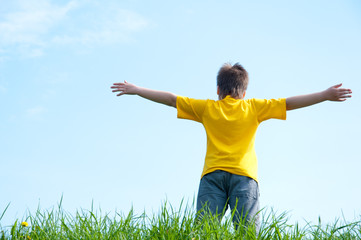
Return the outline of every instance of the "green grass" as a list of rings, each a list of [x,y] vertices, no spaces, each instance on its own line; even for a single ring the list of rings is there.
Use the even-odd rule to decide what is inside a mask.
[[[361,223],[357,222],[349,223],[337,221],[333,224],[325,225],[321,223],[321,220],[315,225],[308,224],[302,228],[297,224],[288,224],[288,217],[286,213],[276,214],[272,211],[261,211],[262,221],[260,232],[256,234],[255,230],[252,226],[246,227],[241,226],[235,230],[230,215],[220,222],[217,218],[207,214],[201,219],[197,218],[193,207],[181,206],[176,210],[167,204],[163,204],[158,213],[150,217],[145,214],[135,215],[132,210],[127,214],[113,213],[112,216],[108,213],[104,214],[99,210],[94,210],[92,206],[90,210],[82,210],[75,213],[75,215],[68,213],[63,209],[60,202],[59,207],[43,211],[39,209],[33,214],[29,213],[25,219],[15,221],[13,225],[5,227],[0,225],[0,240],[9,239],[110,239],[162,239],[166,240],[177,239],[187,239],[191,240],[208,239],[309,239],[361,239]],[[0,220],[4,215],[9,204],[0,216]],[[21,222],[27,222],[29,226],[23,226]]]

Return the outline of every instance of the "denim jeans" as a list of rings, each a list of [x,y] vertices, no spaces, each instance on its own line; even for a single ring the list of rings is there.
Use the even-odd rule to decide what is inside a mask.
[[[258,184],[254,179],[244,176],[232,174],[221,170],[217,170],[208,174],[207,174],[201,179],[197,199],[197,212],[201,213],[201,209],[209,211],[213,214],[217,214],[221,218],[222,218],[228,207],[235,211],[235,216],[233,220],[236,226],[241,221],[248,223],[254,220],[257,232],[259,231],[259,218],[257,213],[259,212],[259,191]],[[205,205],[207,209],[204,209]]]

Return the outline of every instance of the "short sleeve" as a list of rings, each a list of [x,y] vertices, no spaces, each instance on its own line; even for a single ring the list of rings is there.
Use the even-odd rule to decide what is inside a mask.
[[[272,118],[284,120],[286,119],[286,99],[284,98],[280,98],[278,99],[253,99],[253,101],[257,114],[258,121],[261,122]]]
[[[177,117],[179,118],[193,120],[198,122],[202,122],[202,116],[203,114],[208,100],[200,100],[186,97],[178,96],[177,97],[176,105],[177,109]]]

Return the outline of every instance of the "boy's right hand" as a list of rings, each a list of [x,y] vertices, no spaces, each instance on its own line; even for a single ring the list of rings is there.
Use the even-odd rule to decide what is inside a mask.
[[[112,87],[111,88],[116,90],[111,91],[113,92],[120,92],[120,93],[116,95],[119,96],[126,94],[132,95],[137,94],[137,86],[133,84],[131,84],[126,81],[123,82],[125,83],[114,83]]]
[[[352,93],[351,89],[341,88],[340,87],[342,86],[342,82],[341,84],[338,84],[329,88],[324,91],[325,97],[326,100],[333,101],[344,101],[348,98],[350,98]]]
[[[111,92],[119,92],[118,96],[125,95],[123,94],[133,95],[135,94],[139,96],[158,103],[164,104],[169,106],[176,107],[176,102],[177,96],[173,93],[155,90],[145,88],[136,86],[136,85],[128,83],[127,81],[124,81],[124,83],[114,83],[111,89],[115,89]]]

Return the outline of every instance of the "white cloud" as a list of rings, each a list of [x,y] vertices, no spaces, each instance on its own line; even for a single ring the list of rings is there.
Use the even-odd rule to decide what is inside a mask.
[[[90,20],[87,27],[82,29],[78,29],[77,34],[73,35],[66,33],[61,36],[56,36],[53,38],[53,42],[59,44],[82,44],[86,45],[119,43],[120,42],[129,41],[131,33],[139,31],[143,29],[148,26],[147,20],[138,14],[134,12],[122,9],[113,9],[112,11],[106,10],[102,11],[103,14],[101,15],[94,16],[94,19]]]
[[[4,52],[10,54],[14,52],[23,56],[32,57],[42,56],[47,48],[55,47],[59,45],[79,44],[89,46],[100,44],[112,44],[127,41],[131,38],[132,33],[139,31],[148,26],[148,21],[143,17],[135,12],[123,9],[118,6],[119,2],[115,4],[96,3],[91,1],[72,0],[62,6],[56,5],[49,0],[36,0],[32,1],[22,0],[18,0],[16,9],[0,17],[0,48]]]
[[[63,6],[52,5],[49,1],[43,0],[37,0],[35,1],[19,1],[18,10],[7,14],[4,18],[5,20],[0,23],[0,41],[1,45],[12,45],[16,44],[25,45],[42,46],[46,45],[44,35],[48,33],[51,28],[65,17],[68,12],[76,6],[74,0]]]

